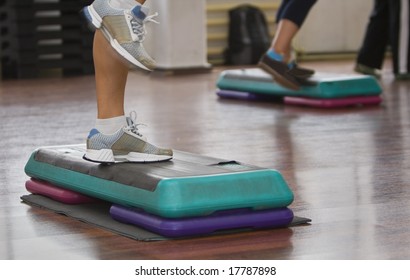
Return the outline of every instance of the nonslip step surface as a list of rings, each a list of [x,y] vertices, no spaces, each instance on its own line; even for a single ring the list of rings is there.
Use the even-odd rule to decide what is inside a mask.
[[[299,96],[315,98],[328,98],[326,99],[357,96],[369,96],[380,95],[382,92],[382,88],[376,79],[371,76],[355,74],[317,73],[307,80],[298,91],[285,88],[274,82],[273,78],[266,72],[258,68],[248,68],[246,69],[235,69],[222,71],[218,78],[216,85],[218,89],[252,93],[277,96]]]

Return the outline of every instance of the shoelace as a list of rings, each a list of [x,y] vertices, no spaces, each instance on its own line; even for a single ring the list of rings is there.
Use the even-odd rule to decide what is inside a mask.
[[[129,115],[130,116],[126,118],[128,126],[125,128],[140,137],[144,137],[143,136],[138,130],[138,126],[145,125],[140,123],[138,124],[137,122],[136,124],[137,114],[135,111],[131,111]]]
[[[135,17],[132,17],[131,22],[132,29],[135,34],[137,35],[138,39],[139,42],[143,42],[145,40],[145,36],[147,33],[147,32],[145,28],[145,23],[152,22],[158,24],[160,23],[152,18],[158,16],[158,13],[156,13],[145,17],[143,21],[133,18]]]

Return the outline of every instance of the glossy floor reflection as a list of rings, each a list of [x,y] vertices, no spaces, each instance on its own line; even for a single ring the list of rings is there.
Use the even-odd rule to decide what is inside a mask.
[[[295,200],[291,207],[297,215],[311,218],[313,222],[309,226],[161,242],[138,242],[86,224],[21,203],[19,196],[26,194],[24,166],[31,152],[39,146],[83,143],[89,129],[93,126],[96,112],[93,77],[63,78],[16,81],[1,81],[0,86],[0,144],[1,148],[0,171],[0,259],[410,259],[410,140],[410,81],[396,81],[388,68],[381,81],[384,89],[382,106],[354,107],[338,109],[317,109],[282,105],[278,103],[223,100],[215,96],[215,80],[222,69],[215,69],[212,73],[183,76],[142,76],[136,73],[130,74],[127,86],[127,111],[137,110],[139,122],[147,124],[143,131],[153,143],[181,150],[277,169],[282,172],[295,194]],[[310,62],[303,64],[322,72],[352,73],[352,61]]]

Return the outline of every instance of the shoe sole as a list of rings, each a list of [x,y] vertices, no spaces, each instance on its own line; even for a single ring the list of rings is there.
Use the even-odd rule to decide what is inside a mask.
[[[107,29],[104,25],[102,19],[91,5],[82,9],[82,13],[84,17],[87,21],[90,29],[94,30],[99,29],[103,32],[104,35],[111,45],[119,55],[134,66],[147,71],[153,71],[145,66],[126,51],[118,42],[115,38],[113,38]]]
[[[275,81],[279,84],[287,88],[297,91],[300,89],[300,86],[294,83],[293,83],[285,78],[279,73],[267,65],[261,62],[259,62],[258,65],[260,68],[272,75]]]
[[[291,75],[299,79],[307,79],[313,76],[314,74],[315,73],[311,74],[310,73],[308,74],[300,74],[290,73]],[[291,69],[290,71],[292,71]]]
[[[151,154],[143,153],[131,152],[126,155],[115,155],[111,149],[105,149],[97,150],[87,149],[85,155],[84,153],[83,159],[93,162],[98,163],[102,163],[109,164],[123,162],[145,163],[152,162],[159,162],[171,160],[173,156]]]
[[[374,77],[378,79],[382,78],[381,77],[381,74],[380,74],[373,70],[367,70],[362,67],[361,67],[357,65],[356,65],[354,69],[355,72],[360,74],[373,76]]]

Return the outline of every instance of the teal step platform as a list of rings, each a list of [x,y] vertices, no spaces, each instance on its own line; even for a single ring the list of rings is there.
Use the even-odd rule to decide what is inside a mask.
[[[25,173],[32,178],[47,181],[59,187],[128,207],[134,207],[165,218],[176,218],[202,216],[209,215],[217,211],[242,208],[257,210],[285,207],[289,206],[294,198],[293,193],[280,173],[276,170],[249,165],[230,160],[226,160],[179,151],[174,151],[174,157],[171,161],[154,163],[121,163],[106,165],[86,161],[82,159],[85,149],[85,145],[68,145],[66,146],[42,147],[34,150],[25,166]]]
[[[243,69],[225,70],[220,74],[216,83],[217,88],[224,90],[229,90],[276,96],[299,96],[315,98],[327,98],[325,99],[359,96],[373,96],[382,94],[382,88],[376,79],[372,76],[360,75],[352,75],[325,73],[317,73],[306,81],[304,85],[297,91],[285,88],[274,82],[273,78],[266,72],[258,68]]]

